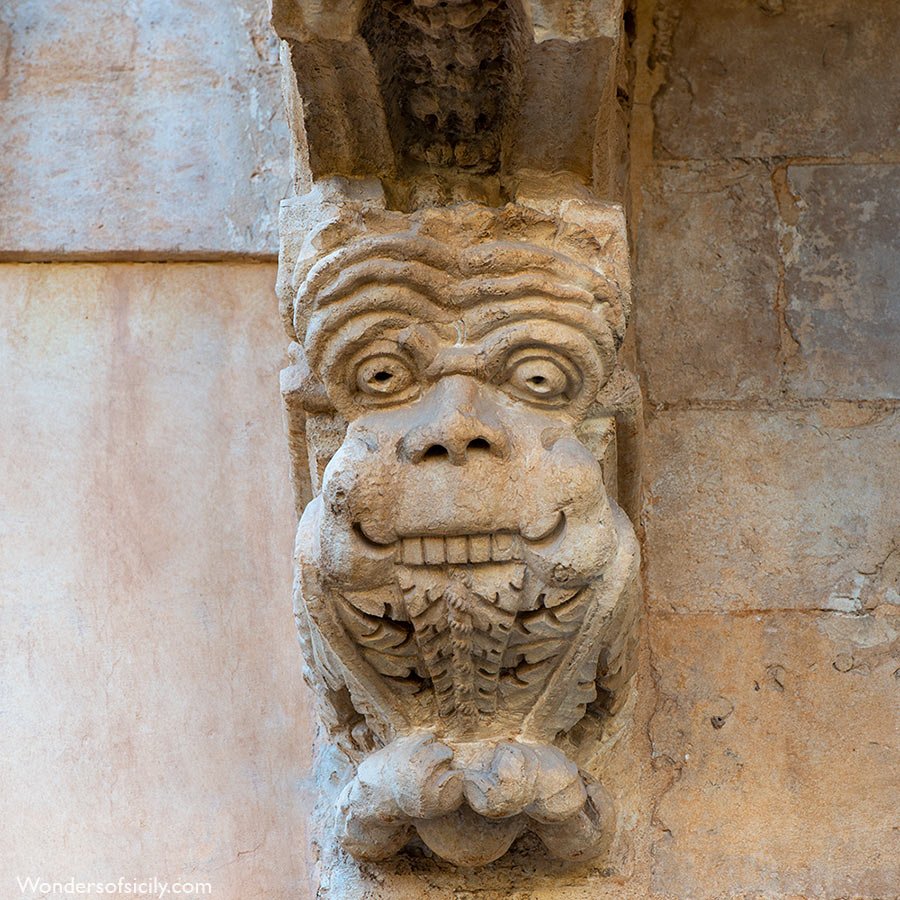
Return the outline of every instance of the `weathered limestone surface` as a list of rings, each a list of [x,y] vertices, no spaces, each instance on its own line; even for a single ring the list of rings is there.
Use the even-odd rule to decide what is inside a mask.
[[[887,163],[898,159],[897,57],[891,48],[900,10],[893,2],[663,0],[638,4],[639,31],[650,53],[635,101],[643,109],[631,153],[641,164],[635,321],[641,379],[653,407],[647,425],[644,514],[649,657],[657,695],[649,728],[655,771],[648,896],[670,900],[833,900],[846,897],[887,900],[900,898],[900,780],[897,776],[900,681],[900,447],[897,232],[897,172]]]
[[[655,62],[669,62],[668,87],[657,97],[657,165],[645,184],[636,315],[642,376],[655,404],[700,408],[651,415],[647,501],[649,632],[637,681],[633,726],[602,763],[620,793],[619,832],[603,867],[555,861],[528,835],[487,871],[446,865],[419,846],[377,867],[332,857],[318,900],[652,900],[898,899],[898,765],[898,461],[897,366],[896,173],[888,166],[815,165],[802,156],[897,153],[897,5],[888,1],[686,0],[661,5]],[[304,828],[321,785],[306,782],[310,722],[286,607],[292,506],[275,384],[278,349],[272,266],[0,266],[0,721],[3,770],[0,884],[15,885],[16,874],[111,876],[141,872],[212,882],[217,899],[309,898]],[[10,0],[0,8],[1,254],[274,253],[273,204],[284,194],[289,156],[263,3],[98,4]],[[634,765],[647,757],[650,712],[655,772]]]
[[[895,87],[900,81],[900,56],[895,52],[897,32],[900,28],[900,6],[893,0],[660,0],[652,61],[668,63],[668,81],[655,100],[657,156],[687,158],[846,156],[856,153],[897,154],[900,111]]]
[[[782,204],[783,231],[782,242],[785,258],[785,320],[795,345],[789,358],[788,383],[794,394],[811,397],[900,398],[900,166],[789,166],[785,183],[790,194]]]
[[[900,415],[838,403],[829,408],[790,412],[701,410],[660,413],[648,426],[647,483],[644,516],[647,542],[655,549],[646,562],[650,602],[654,611],[742,613],[749,610],[793,608],[857,612],[887,603],[900,603],[900,532],[897,519],[900,502]]]
[[[4,396],[0,411],[0,719],[3,768],[0,882],[18,896],[15,877],[115,879],[157,875],[160,879],[212,882],[214,896],[228,900],[305,897],[304,829],[311,801],[304,786],[312,729],[289,616],[291,505],[277,391],[280,328],[275,310],[273,265],[0,265],[0,375]]]
[[[282,203],[278,290],[293,363],[281,373],[297,507],[295,616],[325,741],[318,772],[340,795],[323,794],[317,819],[322,891],[344,900],[371,895],[359,864],[423,855],[461,867],[484,866],[502,858],[519,839],[541,841],[538,859],[589,862],[620,878],[630,863],[635,777],[618,778],[614,757],[629,741],[640,605],[639,554],[633,523],[640,488],[640,391],[619,357],[631,308],[631,272],[623,200],[623,139],[628,97],[620,0],[570,4],[552,0],[316,2],[277,0],[272,19],[283,41],[285,96],[294,140],[295,194]]]
[[[69,254],[126,254],[148,258],[174,255],[276,254],[277,250],[277,203],[289,184],[288,132],[281,106],[277,41],[267,22],[266,3],[250,0],[108,4],[63,0],[7,0],[0,5],[0,252],[2,258],[51,258]]]
[[[639,231],[635,324],[645,394],[651,403],[670,403],[688,400],[745,399],[776,394],[780,374],[778,325],[774,309],[778,272],[777,209],[768,169],[759,163],[723,163],[707,166],[658,166],[646,175]]]
[[[655,767],[670,780],[655,811],[652,896],[690,900],[730,898],[867,898],[890,900],[900,897],[900,702],[900,606],[884,605],[863,616],[824,613],[776,612],[750,616],[676,615],[651,617],[650,638],[659,703],[650,727]]]

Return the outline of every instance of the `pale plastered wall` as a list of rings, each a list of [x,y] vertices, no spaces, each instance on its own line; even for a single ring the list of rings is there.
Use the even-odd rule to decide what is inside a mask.
[[[22,897],[16,878],[209,882],[216,898],[306,896],[305,823],[311,803],[307,772],[312,728],[301,678],[289,596],[293,517],[278,391],[280,325],[274,312],[274,266],[250,264],[0,264],[0,369],[4,395],[0,416],[0,712],[3,773],[0,876],[5,897]]]
[[[217,900],[309,897],[305,824],[311,803],[308,767],[312,730],[292,619],[290,593],[294,520],[278,385],[284,342],[274,293],[277,203],[288,187],[288,140],[280,106],[277,47],[263,3],[149,0],[110,5],[66,0],[14,0],[0,5],[0,232],[0,424],[0,894],[21,897],[18,879],[208,883]]]

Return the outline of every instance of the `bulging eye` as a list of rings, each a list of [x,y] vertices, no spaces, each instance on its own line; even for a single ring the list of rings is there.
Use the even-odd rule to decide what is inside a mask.
[[[381,397],[386,398],[399,394],[407,389],[413,382],[413,374],[406,362],[397,356],[380,354],[363,359],[356,368],[356,387],[362,393],[377,398]]]
[[[554,362],[548,359],[528,359],[519,363],[510,375],[509,380],[512,385],[521,390],[532,393],[542,399],[554,398],[564,393],[567,383],[566,375]]]
[[[504,380],[508,389],[514,394],[524,399],[543,404],[559,405],[572,399],[579,390],[581,382],[578,371],[570,361],[557,354],[537,348],[522,350],[509,359],[504,371]]]

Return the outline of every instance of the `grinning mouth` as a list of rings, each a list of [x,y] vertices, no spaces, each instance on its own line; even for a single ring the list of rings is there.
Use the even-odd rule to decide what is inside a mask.
[[[548,545],[558,540],[565,533],[566,519],[564,512],[559,512],[558,518],[552,527],[542,534],[534,538],[528,538],[519,532],[499,531],[491,533],[443,535],[428,534],[403,536],[392,542],[382,543],[370,538],[358,522],[353,526],[354,532],[363,543],[380,551],[394,549],[396,562],[411,566],[500,562],[522,560],[524,547]]]

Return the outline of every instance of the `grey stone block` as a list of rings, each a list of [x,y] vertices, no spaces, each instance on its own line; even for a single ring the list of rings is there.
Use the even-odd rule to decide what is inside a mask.
[[[895,86],[900,82],[900,56],[897,52],[897,35],[900,30],[900,5],[891,0],[664,0],[657,18],[656,62],[667,63],[667,84],[655,101],[658,154],[678,158],[844,156],[861,152],[877,154],[900,149],[900,107]]]
[[[160,0],[125,4],[85,3],[74,0],[9,0],[0,6],[0,59],[7,57],[0,84],[0,253],[7,258],[50,258],[67,255],[163,258],[174,255],[273,254],[277,253],[277,205],[288,189],[290,149],[280,98],[277,40],[268,23],[265,4],[250,0],[228,2]]]
[[[795,342],[794,352],[788,359],[788,386],[801,396],[859,399],[900,398],[900,166],[790,166],[787,179],[794,206],[785,236],[785,320]]]
[[[772,395],[777,389],[779,374],[777,325],[774,306],[778,275],[776,209],[769,173],[763,165],[738,163],[707,166],[659,166],[646,181],[639,237],[635,318],[641,370],[647,397],[656,404],[700,399],[735,400]]]
[[[763,609],[817,609],[853,614],[885,604],[900,605],[900,552],[897,541],[897,510],[900,506],[900,414],[844,403],[812,410],[786,412],[711,411],[663,412],[652,418],[647,431],[644,520],[648,547],[647,580],[649,607],[656,611],[740,613]]]

